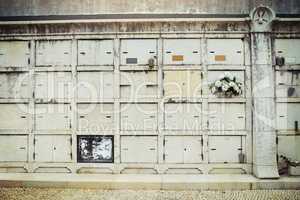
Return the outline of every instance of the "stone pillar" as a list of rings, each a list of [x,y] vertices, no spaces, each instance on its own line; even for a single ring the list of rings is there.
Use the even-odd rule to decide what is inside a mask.
[[[251,42],[252,64],[252,94],[253,106],[252,110],[253,116],[253,171],[255,176],[259,178],[278,178],[279,176],[277,168],[276,153],[276,146],[275,117],[275,103],[274,80],[272,64],[271,33],[271,28],[272,22],[275,17],[274,11],[267,7],[261,6],[254,9],[251,13]]]

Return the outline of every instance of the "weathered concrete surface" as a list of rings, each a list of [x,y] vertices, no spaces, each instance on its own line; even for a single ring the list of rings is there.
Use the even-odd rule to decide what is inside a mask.
[[[218,14],[225,13],[231,14],[236,13],[247,13],[249,9],[249,1],[231,0],[224,0],[221,5],[218,0],[210,0],[206,1],[190,0],[185,1],[179,0],[175,0],[171,2],[168,0],[156,1],[158,0],[142,0],[138,1],[122,0],[78,0],[66,1],[54,0],[50,1],[38,0],[23,0],[25,1],[13,0],[8,4],[6,0],[1,0],[0,6],[1,8],[0,12],[2,16],[38,15],[62,15],[97,14],[127,13],[220,13]]]
[[[226,32],[230,31],[231,33],[238,32],[248,32],[249,30],[248,24],[244,22],[208,22],[210,23],[202,22],[118,22],[113,22],[109,23],[77,23],[55,24],[38,24],[16,25],[1,25],[0,34],[5,34],[9,35],[16,34],[41,34],[62,33],[66,33],[68,34],[73,33],[77,34],[82,33],[129,33],[141,33],[146,32],[150,33],[173,32],[204,32],[219,31]]]
[[[8,2],[7,0],[0,0],[0,16],[37,16],[41,15],[45,16],[52,15],[84,15],[107,14],[145,13],[157,14],[164,13],[184,13],[189,14],[194,13],[211,14],[248,14],[253,8],[262,4],[270,7],[275,10],[276,13],[287,14],[300,14],[300,0],[222,0],[222,3],[218,0],[184,0],[186,1],[178,0],[141,0],[137,1],[125,0],[67,0],[63,1],[59,0],[53,0],[49,1],[41,0],[12,0]]]
[[[133,190],[144,189],[149,190],[153,189],[157,190],[161,189],[166,190],[249,190],[272,189],[300,189],[300,177],[283,177],[277,180],[272,179],[268,180],[261,180],[256,178],[251,175],[186,175],[188,174],[180,175],[164,175],[130,174],[117,174],[113,175],[95,174],[58,174],[36,173],[27,173],[23,174],[9,173],[0,173],[0,187],[42,187],[71,188],[87,188],[110,189],[135,189]]]

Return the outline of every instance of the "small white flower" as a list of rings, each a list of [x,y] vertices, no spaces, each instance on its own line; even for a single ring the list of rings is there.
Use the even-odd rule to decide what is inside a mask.
[[[225,85],[222,85],[222,91],[225,92],[229,89],[227,85],[223,84]]]
[[[221,87],[222,85],[221,80],[220,82],[219,80],[215,82],[215,86],[217,87]]]
[[[216,87],[212,87],[211,90],[212,93],[215,93],[216,91]]]
[[[229,81],[229,86],[231,87],[235,87],[236,86],[235,82],[231,81],[230,83]]]
[[[234,80],[232,79],[234,78],[232,74],[228,72],[225,72],[224,76],[230,79],[230,80]]]
[[[222,80],[222,85],[225,85],[229,88],[230,87],[228,82],[224,80],[223,82]]]
[[[238,92],[240,90],[238,86],[235,85],[233,88],[234,90]]]

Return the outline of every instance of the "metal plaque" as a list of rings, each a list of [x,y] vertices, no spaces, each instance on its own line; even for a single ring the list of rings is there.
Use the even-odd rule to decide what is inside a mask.
[[[78,147],[77,154],[77,158],[78,162],[85,163],[113,163],[113,136],[88,135],[80,135],[78,136],[77,137],[77,143]]]
[[[182,55],[173,55],[172,57],[172,61],[183,61],[184,60],[184,56]]]
[[[126,58],[126,64],[137,64],[138,62],[137,58]]]
[[[215,61],[225,61],[226,60],[226,56],[224,55],[216,55],[215,57]]]

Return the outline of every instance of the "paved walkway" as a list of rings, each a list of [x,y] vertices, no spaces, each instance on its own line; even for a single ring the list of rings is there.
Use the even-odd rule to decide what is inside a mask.
[[[228,200],[292,200],[300,200],[300,191],[292,190],[263,190],[241,191],[172,191],[150,190],[108,190],[86,189],[76,189],[32,188],[0,188],[0,199],[3,200]]]

